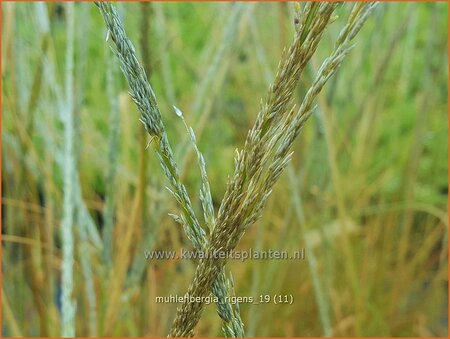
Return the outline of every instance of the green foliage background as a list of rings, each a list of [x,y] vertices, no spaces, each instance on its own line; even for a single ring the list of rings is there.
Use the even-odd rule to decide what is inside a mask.
[[[244,236],[238,248],[296,251],[308,245],[304,261],[230,261],[226,269],[232,272],[238,296],[293,295],[293,305],[240,304],[247,336],[322,336],[325,330],[319,316],[320,308],[329,315],[333,336],[447,336],[448,332],[448,3],[381,3],[356,39],[356,46],[320,96],[316,112],[296,142],[294,160],[277,185],[261,220]],[[91,241],[87,243],[94,281],[96,319],[92,320],[88,289],[80,265],[83,241],[75,224],[75,265],[76,335],[165,336],[176,311],[176,304],[156,304],[155,297],[185,293],[197,263],[188,261],[146,261],[138,278],[132,280],[134,263],[143,260],[145,250],[191,248],[189,242],[167,213],[176,211],[176,204],[164,187],[166,183],[154,153],[144,149],[149,141],[143,131],[117,61],[111,57],[101,16],[92,2],[75,4],[75,106],[77,167],[83,200],[100,233],[103,226],[108,167],[116,165],[117,175],[114,184],[114,255],[111,267]],[[64,97],[66,32],[65,7],[60,3],[48,3],[40,13],[34,3],[2,3],[2,335],[7,336],[60,336],[59,294],[61,254],[59,230],[62,216],[63,127],[60,118],[64,105]],[[183,145],[188,138],[183,125],[173,112],[172,105],[179,107],[196,133],[199,147],[205,156],[216,209],[223,196],[228,176],[232,174],[234,151],[243,144],[276,69],[283,48],[289,44],[294,33],[291,3],[247,3],[238,22],[228,22],[236,3],[122,3],[117,5],[139,56],[146,45],[150,54],[145,64],[173,145]],[[300,104],[316,70],[331,48],[342,24],[339,18],[324,38],[298,89],[295,100]],[[175,148],[178,161],[184,165],[183,177],[198,209],[199,172],[191,146]],[[212,304],[206,308],[196,332],[202,336],[221,336],[220,323]],[[118,147],[113,150],[118,163],[110,164],[111,100],[115,99],[119,102]],[[325,305],[317,304],[308,259],[315,258]],[[107,96],[107,72],[113,70],[115,96]],[[131,228],[132,242],[120,252],[123,237]],[[40,29],[48,16],[50,31],[48,35]],[[349,14],[349,3],[338,10],[343,18]],[[149,34],[143,34],[142,22],[149,23]],[[114,291],[114,279],[124,279],[122,284]],[[122,268],[126,274],[121,278],[114,275]]]

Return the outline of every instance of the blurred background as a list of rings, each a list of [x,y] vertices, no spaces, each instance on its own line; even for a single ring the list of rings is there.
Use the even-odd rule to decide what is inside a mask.
[[[355,47],[319,97],[317,108],[296,142],[293,160],[278,182],[261,219],[246,233],[237,249],[305,251],[305,260],[229,261],[226,273],[232,272],[237,296],[293,295],[293,304],[239,305],[247,336],[448,336],[448,3],[380,3],[357,38]],[[165,187],[167,183],[143,127],[109,43],[102,18],[94,3],[74,4],[75,31],[67,30],[68,7],[60,3],[2,3],[2,336],[61,336],[61,285],[64,172],[66,168],[64,120],[69,106],[73,108],[74,120],[73,149],[76,168],[71,185],[73,196],[74,285],[73,294],[77,309],[75,322],[76,336],[166,336],[178,305],[156,303],[155,296],[184,295],[193,276],[196,260],[145,260],[144,251],[192,248],[182,229],[167,214],[179,208]],[[241,148],[274,76],[283,48],[293,40],[293,6],[289,3],[116,3],[155,92],[182,175],[198,213],[202,213],[199,201],[200,173],[183,123],[173,112],[172,104],[180,108],[194,131],[206,161],[215,209],[220,205],[228,177],[233,173],[235,148]],[[299,84],[294,101],[299,104],[319,66],[330,50],[352,7],[348,3],[338,8],[339,19],[329,28]],[[200,336],[223,336],[214,304],[207,306],[195,333]]]

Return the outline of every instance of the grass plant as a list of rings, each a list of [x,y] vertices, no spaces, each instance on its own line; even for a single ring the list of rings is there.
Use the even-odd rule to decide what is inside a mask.
[[[181,182],[178,169],[168,139],[154,92],[147,79],[144,69],[139,63],[132,44],[126,35],[117,12],[110,4],[99,2],[98,5],[107,25],[108,33],[116,47],[116,54],[121,62],[121,67],[131,89],[131,95],[141,113],[141,121],[154,142],[163,170],[171,185],[170,191],[182,209],[182,215],[173,215],[175,221],[181,224],[196,249],[211,254],[220,250],[227,253],[234,249],[247,228],[261,217],[262,210],[274,184],[291,157],[290,149],[294,140],[305,122],[312,112],[313,101],[326,82],[336,71],[351,47],[350,43],[359,31],[371,11],[373,4],[355,5],[347,24],[338,37],[335,48],[330,57],[325,60],[305,98],[298,112],[288,108],[295,87],[303,70],[314,53],[326,27],[337,18],[331,17],[338,4],[322,3],[308,3],[303,10],[298,9],[295,19],[297,33],[293,43],[282,61],[274,83],[269,90],[268,98],[262,107],[254,127],[250,130],[243,150],[237,153],[235,160],[235,174],[228,187],[216,220],[214,214],[204,158],[197,147],[194,132],[185,124],[198,156],[202,180],[202,186],[200,194],[206,227],[209,229],[210,239],[206,239],[206,234],[196,216],[185,187]],[[226,282],[223,269],[225,262],[211,259],[201,259],[187,296],[205,298],[212,291],[218,298],[218,313],[224,322],[224,331],[227,336],[244,336],[243,327],[238,310],[233,311],[231,305],[224,300],[230,293],[226,287],[232,285]],[[170,335],[184,337],[193,335],[193,329],[200,317],[203,303],[187,301],[178,310]],[[177,115],[183,119],[183,113],[174,106]]]
[[[109,24],[93,3],[3,3],[2,31],[2,290],[3,336],[60,336],[143,337],[194,335],[205,337],[272,336],[447,337],[448,261],[448,64],[448,3],[380,3],[365,22],[371,3],[303,3],[300,9],[288,3],[99,3]],[[149,260],[144,254],[149,251],[243,251],[305,251],[305,260]],[[225,297],[254,297],[276,294],[293,296],[293,305],[234,303]],[[218,296],[217,304],[156,303],[157,296]]]

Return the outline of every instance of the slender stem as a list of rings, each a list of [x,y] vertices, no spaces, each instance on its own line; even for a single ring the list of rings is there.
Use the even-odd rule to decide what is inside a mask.
[[[61,231],[63,255],[62,260],[62,294],[61,298],[62,306],[62,337],[75,337],[75,303],[72,296],[74,279],[73,278],[74,254],[73,220],[74,206],[74,192],[73,188],[74,166],[74,133],[73,110],[74,106],[73,93],[73,66],[75,25],[74,14],[74,4],[70,2],[66,3],[67,25],[66,73],[65,77],[66,81],[65,87],[66,93],[66,108],[64,112],[64,143],[65,147],[64,151],[65,157],[64,184],[64,213]]]

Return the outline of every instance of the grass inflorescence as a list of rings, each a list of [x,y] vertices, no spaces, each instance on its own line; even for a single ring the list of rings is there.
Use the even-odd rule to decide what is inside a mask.
[[[85,337],[225,336],[230,337],[333,337],[446,337],[448,333],[448,207],[447,108],[448,77],[447,54],[448,3],[383,3],[372,12],[373,3],[224,3],[113,3],[3,2],[2,33],[2,283],[2,336]],[[231,258],[235,252],[287,252],[288,259]],[[291,297],[292,305],[265,301],[274,295]],[[204,303],[180,303],[201,296],[208,296]],[[288,256],[300,251],[305,256],[298,260]],[[195,259],[183,256],[195,252]]]
[[[212,253],[220,250],[226,252],[233,250],[248,227],[261,217],[262,211],[275,183],[290,160],[292,144],[312,112],[314,100],[326,82],[336,71],[351,47],[352,41],[361,28],[374,5],[370,3],[356,5],[336,42],[334,50],[324,62],[298,110],[290,106],[293,92],[304,69],[313,55],[327,26],[337,19],[333,15],[338,3],[307,3],[303,9],[297,8],[295,21],[296,33],[293,43],[281,60],[277,74],[253,127],[249,132],[243,149],[236,152],[234,176],[229,183],[215,220],[205,161],[197,146],[193,130],[185,124],[197,154],[201,171],[202,186],[200,195],[205,218],[205,224],[210,233],[209,240],[196,216],[186,189],[181,182],[178,169],[168,139],[154,92],[146,77],[145,71],[139,63],[133,46],[126,35],[118,15],[113,6],[107,3],[97,3],[104,18],[123,71],[131,89],[131,95],[141,113],[141,120],[152,139],[163,170],[170,184],[170,191],[182,209],[182,213],[172,217],[184,227],[186,234],[196,249]],[[219,299],[218,312],[224,323],[224,331],[227,336],[244,336],[243,327],[237,310],[233,310],[230,304],[224,301],[229,292],[223,270],[225,262],[206,258],[199,263],[192,283],[187,294],[196,297],[205,297],[212,291]],[[198,322],[203,306],[202,302],[186,302],[179,308],[169,336],[179,337],[192,336],[194,327]],[[177,115],[183,119],[183,113],[174,106]]]

